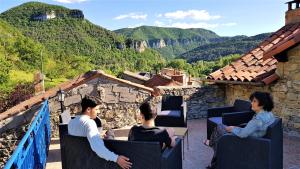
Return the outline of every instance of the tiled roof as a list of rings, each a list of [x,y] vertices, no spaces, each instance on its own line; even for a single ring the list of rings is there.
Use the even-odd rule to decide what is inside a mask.
[[[90,71],[72,80],[65,82],[58,86],[51,89],[40,95],[34,96],[27,100],[22,102],[19,104],[15,106],[0,114],[0,120],[5,119],[26,110],[34,105],[42,102],[43,100],[56,96],[58,90],[61,89],[65,91],[67,91],[73,88],[81,85],[91,80],[101,76],[116,81],[120,83],[123,83],[127,85],[142,89],[153,94],[154,90],[151,88],[138,84],[125,80],[117,78],[114,76],[106,74],[102,71]]]
[[[127,75],[140,80],[145,81],[149,80],[151,78],[144,76],[128,71],[124,71],[123,74]]]
[[[273,56],[282,52],[294,46],[300,42],[300,23],[296,23],[297,26],[295,30],[292,30],[295,28],[292,28],[286,36],[280,40],[280,42],[275,45],[269,50],[264,53],[264,57],[263,59],[265,60],[272,57]]]
[[[144,83],[144,85],[152,88],[159,86],[182,86],[182,84],[178,82],[171,79],[172,78],[165,75],[156,74],[158,75],[154,75],[151,79]]]
[[[212,81],[221,82],[247,82],[250,84],[265,84],[267,85],[278,79],[280,77],[274,72],[277,68],[277,60],[273,56],[299,43],[300,39],[300,23],[296,23],[294,24],[290,24],[283,27],[276,32],[271,35],[254,49],[249,52],[230,64],[210,74],[207,78]]]

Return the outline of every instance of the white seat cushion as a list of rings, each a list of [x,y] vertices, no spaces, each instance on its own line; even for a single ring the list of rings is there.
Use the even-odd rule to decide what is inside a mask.
[[[177,110],[163,110],[165,111],[161,111],[157,114],[160,116],[168,116],[177,117],[181,117],[181,111]]]

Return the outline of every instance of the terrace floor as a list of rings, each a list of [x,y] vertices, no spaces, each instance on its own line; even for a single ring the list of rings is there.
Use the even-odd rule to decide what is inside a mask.
[[[202,144],[202,140],[206,138],[206,120],[201,119],[199,120],[192,120],[188,121],[189,133],[189,151],[185,146],[185,160],[183,160],[183,169],[205,169],[206,166],[209,165],[212,154],[212,150]],[[296,137],[288,136],[285,133],[284,138],[284,151],[283,158],[284,169],[300,169],[300,138]],[[54,138],[51,143],[50,147],[49,154],[47,161],[46,169],[61,169],[60,156],[60,148],[58,139]]]

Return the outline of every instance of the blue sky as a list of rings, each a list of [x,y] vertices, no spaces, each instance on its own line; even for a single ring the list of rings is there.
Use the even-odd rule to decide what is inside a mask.
[[[111,30],[122,28],[144,25],[186,28],[203,28],[211,30],[222,36],[247,35],[249,36],[261,33],[276,31],[284,25],[285,10],[287,9],[286,0],[39,0],[42,2],[60,5],[74,9],[81,9],[84,13],[87,19],[96,24]],[[29,0],[0,0],[0,12],[4,11],[28,1]]]

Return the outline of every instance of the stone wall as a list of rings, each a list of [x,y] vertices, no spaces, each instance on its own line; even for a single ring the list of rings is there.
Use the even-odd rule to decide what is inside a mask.
[[[29,124],[24,124],[24,125],[16,127],[16,128],[8,130],[5,132],[0,134],[0,168],[4,168],[4,166],[12,154],[15,149],[16,149],[18,144],[23,137],[27,130],[28,130]]]
[[[272,89],[273,94],[277,99],[276,101],[278,109],[280,109],[280,115],[283,119],[284,124],[286,129],[296,131],[300,134],[300,46],[298,46],[288,51],[287,56],[288,54],[288,62],[282,63],[284,62],[279,62],[277,66],[278,67],[276,73],[280,76],[280,80]]]
[[[42,105],[38,104],[25,111],[19,113],[15,115],[0,121],[0,168],[3,168],[5,164],[12,154],[28,129],[32,121],[34,116],[37,114],[41,107],[41,106]]]
[[[278,81],[273,84],[268,86],[258,87],[246,85],[226,85],[226,98],[225,102],[228,104],[232,104],[236,98],[249,99],[249,96],[255,91],[265,91],[269,92],[273,95],[274,103],[275,103],[274,114],[281,117],[283,120],[284,129],[289,132],[294,133],[298,135],[300,132],[300,45],[288,51],[288,62],[278,62],[277,67],[276,73],[281,77]]]
[[[225,85],[226,93],[225,91],[226,95],[225,103],[229,105],[232,105],[236,99],[249,100],[250,95],[254,92],[257,91],[261,91],[270,92],[270,87],[268,86],[260,86],[242,85],[238,85],[228,84],[230,85]]]
[[[66,93],[66,98],[64,104],[69,111],[74,115],[78,112],[81,112],[80,107],[81,98],[85,95],[91,95],[96,97],[99,99],[100,107],[100,113],[97,115],[101,118],[104,129],[113,128],[118,128],[135,124],[138,122],[139,110],[139,105],[146,100],[149,100],[154,106],[161,100],[161,96],[156,97],[152,97],[150,93],[144,90],[136,88],[107,79],[103,78],[98,78],[88,82],[88,83],[72,89]],[[207,116],[207,109],[211,107],[224,106],[224,88],[215,85],[211,85],[209,86],[188,86],[184,87],[180,86],[176,87],[159,87],[160,93],[163,95],[182,95],[187,102],[187,119],[195,119],[202,118]],[[58,130],[60,107],[60,103],[58,102],[56,96],[48,101],[49,102],[51,113],[51,117],[52,137],[58,137]]]
[[[225,105],[224,101],[225,91],[223,87],[215,85],[208,85],[206,86],[191,86],[181,87],[183,86],[175,87],[161,87],[157,88],[160,89],[160,93],[167,95],[173,95],[177,96],[182,95],[186,101],[187,103],[187,118],[190,119],[195,119],[207,117],[207,109],[213,107],[223,106]]]
[[[87,95],[95,96],[99,101],[100,107],[100,113],[97,115],[101,118],[102,124],[104,129],[124,127],[124,126],[136,124],[139,112],[138,108],[141,103],[147,99],[151,99],[151,95],[150,92],[122,83],[104,77],[100,77],[92,80],[87,83],[72,89],[66,93],[66,98],[64,104],[69,111],[74,115],[81,111],[80,102],[81,102],[81,98]],[[51,113],[51,119],[52,133],[54,137],[58,137],[58,129],[60,108],[60,104],[55,96],[55,98],[49,100],[49,102]]]

